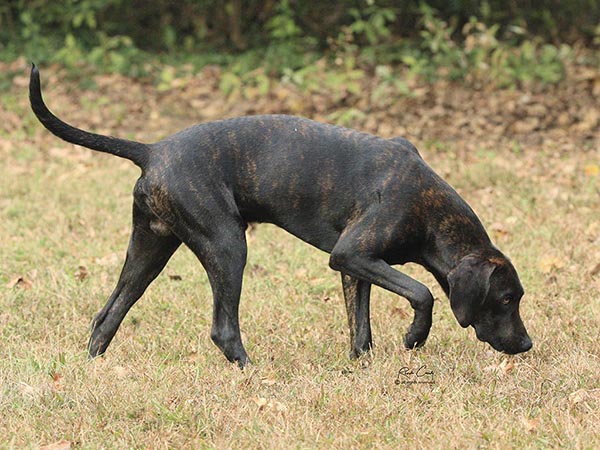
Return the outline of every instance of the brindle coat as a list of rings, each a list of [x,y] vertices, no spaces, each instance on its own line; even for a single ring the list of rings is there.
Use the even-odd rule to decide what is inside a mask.
[[[450,299],[451,307],[461,327],[473,326],[479,339],[486,341],[499,351],[515,353],[529,350],[532,344],[519,315],[519,304],[524,291],[512,263],[492,244],[480,221],[465,201],[423,161],[415,147],[403,138],[385,139],[364,133],[287,115],[251,116],[196,125],[151,145],[86,132],[64,123],[48,110],[42,99],[38,69],[31,68],[30,99],[33,111],[47,129],[66,141],[131,160],[143,170],[134,190],[133,229],[123,270],[114,292],[95,318],[88,349],[91,356],[103,355],[124,317],[183,241],[205,267],[213,292],[213,321],[211,338],[229,360],[244,366],[249,360],[241,340],[238,318],[238,309],[247,249],[244,230],[250,222],[271,222],[330,255],[330,267],[341,272],[351,338],[351,354],[356,357],[372,347],[369,311],[370,290],[372,283],[408,299],[415,313],[403,344],[410,349],[424,344],[432,323],[433,297],[427,287],[390,266],[412,262],[420,264],[433,274]]]

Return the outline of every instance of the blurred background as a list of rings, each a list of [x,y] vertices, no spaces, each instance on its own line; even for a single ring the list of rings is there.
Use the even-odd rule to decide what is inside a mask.
[[[464,121],[457,115],[453,118],[467,128],[483,114],[492,113],[486,124],[501,123],[503,131],[517,134],[559,128],[586,133],[596,128],[600,115],[595,102],[600,91],[599,63],[600,33],[600,3],[594,0],[491,1],[431,1],[345,0],[330,4],[301,0],[156,1],[92,0],[6,0],[0,7],[0,88],[9,89],[29,61],[44,65],[55,64],[53,73],[77,81],[82,88],[93,89],[108,82],[117,93],[120,85],[116,78],[109,81],[101,74],[118,74],[138,80],[162,94],[174,93],[195,103],[169,108],[182,114],[194,109],[196,121],[232,115],[278,112],[300,114],[387,135],[408,133],[420,139],[428,120],[471,109],[477,115]],[[479,97],[474,91],[528,91],[528,97]],[[415,104],[428,107],[427,118],[412,126]],[[529,94],[552,91],[552,98],[535,98]],[[202,102],[203,96],[218,95],[218,101]],[[393,127],[383,119],[391,117],[396,123]],[[448,90],[449,83],[460,92]]]
[[[0,5],[0,344],[0,434],[10,448],[104,448],[401,448],[599,448],[600,303],[600,3],[596,0],[435,0],[424,1],[342,0],[337,2],[298,0],[153,1],[97,0],[1,0]],[[413,315],[408,302],[378,288],[373,289],[374,356],[355,363],[347,359],[346,321],[338,274],[327,269],[328,256],[269,225],[256,226],[248,233],[249,253],[241,309],[243,337],[256,366],[244,373],[228,366],[210,340],[210,286],[194,255],[182,247],[128,316],[105,358],[90,365],[84,350],[90,322],[116,283],[131,231],[131,190],[140,171],[127,161],[62,142],[46,131],[31,113],[27,98],[30,62],[39,64],[46,103],[58,116],[80,128],[146,142],[158,140],[194,123],[248,114],[290,113],[390,137],[403,136],[416,144],[425,161],[457,189],[478,214],[495,244],[513,260],[526,292],[520,311],[535,344],[531,352],[514,358],[494,352],[456,324],[443,291],[424,269],[410,264],[401,269],[430,287],[436,300],[431,338],[421,351],[404,352],[401,335]],[[405,389],[393,384],[400,366],[427,367],[435,372],[436,386]]]
[[[538,58],[547,64],[564,62],[573,47],[597,47],[600,42],[600,5],[596,0],[486,1],[464,0],[441,1],[437,0],[343,0],[329,4],[305,0],[152,1],[125,0],[5,0],[0,7],[0,48],[4,60],[24,54],[40,63],[55,62],[71,67],[85,63],[131,75],[144,75],[150,70],[143,62],[152,54],[173,61],[180,58],[200,66],[208,63],[229,64],[236,62],[236,71],[244,72],[261,67],[268,75],[279,75],[311,65],[323,57],[337,65],[372,67],[382,64],[402,65],[419,75],[464,78],[469,71],[482,70],[487,64],[492,72],[488,77],[502,84],[533,79],[556,81],[559,76],[557,68],[521,73],[519,65]],[[509,48],[518,50],[508,55],[499,54]]]

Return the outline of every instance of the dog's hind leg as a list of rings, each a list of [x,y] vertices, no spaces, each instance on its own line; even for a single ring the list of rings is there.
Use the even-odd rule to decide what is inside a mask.
[[[134,203],[133,212],[133,229],[128,248],[125,263],[116,287],[104,307],[96,316],[92,324],[92,331],[88,346],[88,351],[91,358],[101,355],[105,352],[127,312],[141,296],[152,281],[156,278],[172,255],[182,242],[165,228],[157,227],[155,223],[160,223],[150,212],[146,212]]]
[[[222,352],[230,362],[235,362],[241,367],[250,362],[242,343],[239,322],[239,305],[242,286],[243,271],[246,263],[247,249],[245,234],[245,225],[237,218],[216,213],[212,217],[214,226],[211,231],[202,233],[197,231],[201,226],[189,226],[188,231],[188,236],[184,241],[201,262],[207,273],[213,294],[213,319],[211,333],[211,339]]]
[[[344,273],[342,273],[341,277],[350,333],[350,358],[356,358],[369,351],[372,346],[372,339],[370,323],[370,294],[371,284],[365,281],[360,280]]]

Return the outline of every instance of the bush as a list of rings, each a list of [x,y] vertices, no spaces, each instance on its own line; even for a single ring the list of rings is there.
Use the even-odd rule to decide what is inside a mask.
[[[5,0],[0,7],[0,52],[2,59],[11,59],[22,54],[38,62],[59,62],[70,68],[85,64],[104,70],[138,76],[149,72],[148,53],[155,59],[157,54],[172,61],[182,59],[200,66],[209,63],[225,65],[235,64],[233,72],[237,77],[261,67],[267,75],[284,76],[310,65],[325,56],[329,63],[341,70],[373,70],[380,65],[404,65],[413,74],[430,79],[445,77],[453,79],[492,78],[504,85],[531,79],[552,82],[562,78],[564,58],[570,48],[561,45],[579,40],[591,45],[599,45],[600,4],[594,0],[519,2],[460,0],[447,1],[437,0],[343,0],[318,4],[308,0],[208,0],[156,1],[128,0]]]

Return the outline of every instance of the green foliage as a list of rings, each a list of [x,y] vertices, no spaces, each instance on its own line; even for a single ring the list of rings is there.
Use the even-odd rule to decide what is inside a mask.
[[[372,74],[382,67],[390,67],[391,76],[385,76],[385,91],[392,87],[406,93],[406,84],[391,81],[402,71],[404,77],[431,80],[443,78],[508,86],[532,82],[555,83],[564,77],[564,65],[572,55],[571,47],[559,41],[580,39],[592,45],[600,45],[600,6],[594,0],[576,0],[569,2],[542,0],[534,6],[526,2],[509,8],[499,0],[476,2],[471,0],[427,1],[349,0],[319,5],[307,0],[247,0],[205,1],[185,0],[176,3],[166,0],[151,2],[112,0],[6,0],[0,7],[0,59],[13,59],[21,54],[40,63],[57,62],[78,71],[84,66],[135,76],[156,75],[161,86],[168,86],[161,68],[149,63],[159,57],[173,67],[184,61],[198,67],[211,63],[227,67],[228,78],[221,83],[224,91],[236,91],[235,84],[264,85],[253,78],[259,68],[262,76],[301,80],[297,85],[331,89],[335,82],[352,84],[354,74]],[[338,72],[329,82],[315,74],[324,56],[329,71]]]
[[[472,15],[459,31],[456,20],[448,22],[442,19],[438,12],[425,3],[421,3],[419,8],[422,14],[421,23],[421,44],[418,50],[408,50],[402,53],[400,59],[408,68],[411,75],[424,77],[430,81],[438,78],[463,79],[471,82],[491,83],[501,87],[530,82],[555,83],[564,77],[564,65],[572,53],[571,48],[565,44],[557,46],[544,42],[540,39],[522,39],[520,43],[498,40],[499,24],[488,26]],[[521,37],[526,33],[521,27],[514,26],[510,29],[514,36]],[[460,39],[454,39],[455,34],[460,34]]]
[[[289,0],[282,0],[276,5],[274,15],[266,23],[266,28],[270,39],[264,52],[263,64],[269,69],[276,68],[280,73],[287,69],[296,70],[315,60],[315,58],[310,50],[315,48],[316,42],[314,38],[303,35],[303,31],[297,22],[296,14]]]
[[[141,51],[135,47],[130,37],[126,36],[114,36],[110,37],[100,31],[97,35],[98,39],[98,44],[89,51],[87,51],[79,45],[74,35],[70,33],[66,34],[64,45],[55,55],[56,60],[59,61],[69,67],[75,67],[79,66],[83,63],[90,64],[99,69],[104,68],[108,69],[108,71],[121,73],[136,76],[144,75],[143,64],[144,59]]]
[[[266,22],[266,27],[269,32],[270,37],[276,40],[280,40],[284,41],[288,40],[292,40],[302,34],[302,30],[296,23],[294,16],[294,12],[289,3],[289,0],[282,0],[277,6],[275,15]]]
[[[375,0],[365,2],[359,7],[349,8],[348,13],[351,19],[348,25],[342,26],[337,36],[328,40],[330,53],[334,55],[334,59],[337,65],[352,69],[357,65],[357,60],[373,65],[383,58],[388,49],[387,45],[392,37],[391,26],[396,19],[396,12],[394,8],[376,5]]]
[[[253,71],[240,74],[231,71],[227,71],[223,73],[219,85],[219,89],[230,98],[238,98],[241,96],[248,99],[252,99],[256,95],[264,96],[268,93],[271,83],[270,79],[266,76],[262,70],[257,69]]]
[[[122,0],[66,0],[53,2],[42,0],[32,2],[25,0],[10,1],[0,15],[2,22],[15,23],[19,25],[16,37],[7,41],[5,33],[0,34],[2,38],[0,49],[8,49],[9,55],[16,46],[31,59],[40,62],[57,61],[69,67],[75,67],[84,63],[108,70],[138,75],[136,61],[139,52],[130,37],[125,35],[109,35],[99,26],[105,10],[120,4]],[[128,67],[133,59],[136,70],[131,71]],[[10,17],[10,12],[18,12],[17,17]]]
[[[388,25],[396,20],[396,10],[393,8],[385,7],[376,5],[374,0],[367,2],[367,6],[363,9],[357,8],[350,8],[349,13],[353,20],[348,29],[355,35],[360,36],[364,36],[368,44],[372,46],[380,43],[385,39],[391,37],[391,31]]]

